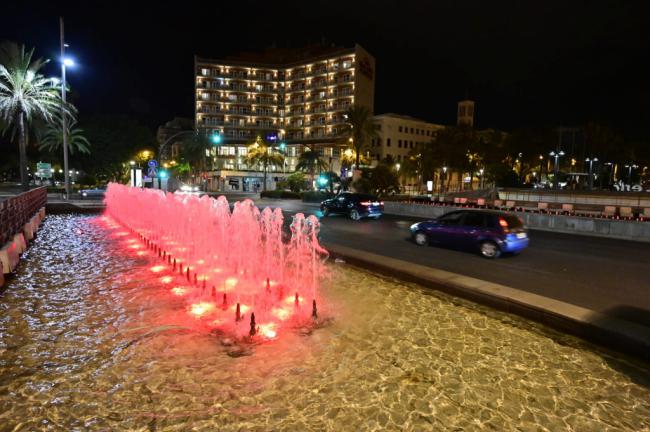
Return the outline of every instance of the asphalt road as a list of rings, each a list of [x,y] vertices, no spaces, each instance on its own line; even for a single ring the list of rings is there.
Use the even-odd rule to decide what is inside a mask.
[[[330,216],[322,219],[321,237],[323,244],[334,243],[362,250],[481,279],[505,285],[602,312],[623,317],[650,326],[650,243],[539,231],[530,231],[531,244],[529,248],[517,256],[506,256],[496,260],[488,260],[472,252],[434,246],[420,247],[410,241],[408,228],[413,223],[422,219],[403,216],[384,215],[380,220],[364,220],[356,222],[342,216]],[[304,204],[297,201],[258,200],[259,205],[281,206],[287,215],[300,211],[320,216],[317,205]]]

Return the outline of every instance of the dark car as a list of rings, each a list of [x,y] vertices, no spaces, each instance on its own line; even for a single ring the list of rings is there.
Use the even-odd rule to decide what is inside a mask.
[[[377,197],[372,195],[346,192],[344,192],[333,198],[324,201],[319,205],[324,217],[330,214],[342,214],[347,215],[354,220],[360,220],[361,218],[368,217],[377,219],[382,216],[384,207],[383,201],[379,201]]]
[[[438,244],[467,249],[478,250],[485,258],[497,258],[503,253],[517,253],[528,247],[529,241],[527,232],[522,222],[517,216],[503,212],[479,210],[461,210],[448,213],[434,220],[421,222],[412,225],[410,229],[413,240],[419,245]]]
[[[105,196],[106,188],[95,188],[93,189],[83,189],[79,191],[80,197],[82,199],[99,199],[104,197]]]

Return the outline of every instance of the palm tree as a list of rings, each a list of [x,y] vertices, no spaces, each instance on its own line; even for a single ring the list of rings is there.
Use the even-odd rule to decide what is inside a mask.
[[[0,48],[0,116],[6,126],[4,132],[11,130],[13,136],[18,135],[21,182],[24,190],[30,188],[27,173],[26,138],[28,126],[36,119],[41,119],[48,123],[52,122],[54,114],[64,110],[68,116],[73,110],[70,105],[62,106],[60,95],[53,79],[45,77],[37,72],[45,65],[46,61],[39,59],[32,61],[34,49],[26,51],[24,46],[20,46],[14,43],[5,43]]]
[[[183,167],[186,167],[191,179],[198,169],[198,172],[206,170],[206,151],[213,145],[211,133],[203,129],[199,129],[191,133],[189,133],[183,138],[180,150],[180,157]]]
[[[284,163],[284,157],[281,153],[274,151],[273,147],[260,135],[258,135],[255,142],[248,147],[247,156],[246,155],[247,162],[253,165],[261,165],[263,168],[264,178],[263,190],[266,191],[267,187],[267,173],[269,165],[280,165]]]
[[[377,125],[373,123],[372,115],[369,109],[363,106],[351,106],[344,115],[346,122],[341,131],[341,139],[350,146],[356,155],[356,168],[358,169],[360,165],[361,154],[368,145],[371,140],[378,137],[377,129]]]
[[[90,154],[90,143],[83,135],[83,130],[75,127],[76,123],[76,119],[72,119],[68,124],[68,147],[71,155],[74,155],[75,151],[85,154]],[[45,150],[51,152],[57,152],[63,145],[63,137],[62,128],[58,125],[48,124],[41,138],[39,146],[39,150]]]
[[[315,171],[322,171],[329,168],[325,161],[321,159],[319,153],[316,151],[308,148],[304,151],[303,151],[299,157],[296,169],[310,173],[311,179],[312,185],[314,184]]]

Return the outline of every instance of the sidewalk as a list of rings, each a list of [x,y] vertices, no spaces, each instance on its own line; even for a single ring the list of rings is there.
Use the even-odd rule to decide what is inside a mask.
[[[513,313],[598,344],[650,361],[650,327],[634,322],[613,314],[599,312],[507,286],[449,272],[332,243],[323,244],[333,257],[340,257],[349,263],[369,270],[416,283],[456,296],[462,297],[509,313]]]

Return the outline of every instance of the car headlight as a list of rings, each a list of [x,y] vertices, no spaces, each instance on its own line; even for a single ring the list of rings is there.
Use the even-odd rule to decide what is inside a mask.
[[[417,230],[419,226],[419,223],[415,223],[410,226],[410,230],[413,231],[413,230]]]
[[[88,195],[86,194],[88,193],[84,192],[83,191],[82,196],[86,197]]]

